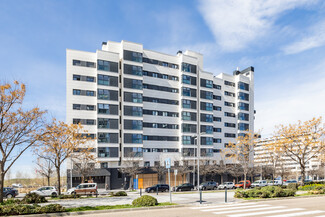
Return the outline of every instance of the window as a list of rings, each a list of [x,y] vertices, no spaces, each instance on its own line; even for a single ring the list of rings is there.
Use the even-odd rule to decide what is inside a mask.
[[[88,67],[95,68],[95,64],[96,63],[92,62],[77,60],[73,60],[73,65],[75,66],[79,66]]]
[[[249,111],[249,104],[240,102],[238,104],[238,109],[242,110]]]
[[[220,122],[222,121],[221,117],[213,117],[213,121]]]
[[[224,137],[235,138],[236,136],[236,134],[228,133],[223,134],[226,136]]]
[[[213,120],[213,115],[207,114],[201,114],[201,121],[204,122],[211,122],[212,124]]]
[[[243,113],[238,113],[238,119],[240,120],[249,121],[249,114]]]
[[[213,155],[213,149],[201,149],[200,152],[200,156],[203,157],[212,157]]]
[[[214,139],[213,138],[213,143],[222,143],[222,139],[218,138]]]
[[[213,81],[211,80],[201,79],[201,87],[212,88],[213,88]]]
[[[224,104],[225,106],[234,107],[235,107],[235,103],[225,101]]]
[[[142,107],[128,106],[124,106],[124,115],[129,116],[142,116],[143,114],[143,112]]]
[[[145,89],[149,89],[168,92],[178,93],[178,89],[168,87],[155,85],[149,84],[143,84],[143,88]]]
[[[145,161],[144,163],[144,167],[150,167],[150,161]],[[144,152],[145,152],[145,151],[144,150]]]
[[[202,90],[200,92],[200,97],[205,99],[212,100],[214,96],[213,97],[213,92],[210,92]]]
[[[107,157],[118,157],[118,148],[116,147],[98,147],[98,157],[102,158]],[[107,163],[101,163],[105,165],[102,165],[107,167]]]
[[[135,130],[142,130],[143,126],[143,122],[140,120],[124,120],[124,129]]]
[[[191,117],[190,112],[184,112],[183,110],[182,115],[182,120],[191,120]]]
[[[163,111],[149,110],[145,110],[144,108],[143,113],[144,115],[148,115],[161,116],[177,117],[179,116],[177,112],[171,112]]]
[[[230,92],[226,91],[223,93],[227,96],[235,97],[235,93]]]
[[[182,71],[187,72],[188,72],[196,74],[196,69],[197,71],[196,66],[197,65],[194,65],[186,63],[182,63],[181,67]]]
[[[81,76],[79,75],[73,75],[73,80],[81,81],[79,80],[81,80]]]
[[[218,85],[213,84],[213,88],[216,89],[221,90],[221,86],[219,85]]]
[[[144,135],[143,138],[143,140],[152,141],[179,141],[179,137],[175,136],[160,136]]]
[[[201,103],[201,110],[212,111],[213,111],[213,104],[212,103],[202,102]]]
[[[95,96],[95,92],[93,91],[91,91],[87,90],[86,92],[86,96]]]
[[[226,122],[224,123],[225,127],[229,127],[234,128],[236,127],[236,124],[234,123],[228,123]]]
[[[235,113],[224,112],[226,113],[223,114],[227,117],[236,117]]]
[[[118,86],[118,79],[117,77],[113,77],[111,76],[98,74],[98,83],[99,85],[112,86]]]
[[[177,105],[180,103],[176,100],[163,99],[159,98],[147,97],[143,97],[143,101],[148,102],[157,103],[168,104],[173,105]]]
[[[157,123],[151,123],[145,122],[144,124],[143,122],[143,127],[146,128],[155,128],[170,129],[178,129],[178,124],[173,124]]]
[[[219,106],[213,106],[213,110],[218,111],[222,111],[222,108]]]
[[[195,124],[182,124],[182,132],[185,132],[196,133],[196,130],[197,128]]]
[[[142,53],[132,51],[124,50],[124,59],[126,60],[138,62],[142,62],[142,57],[143,57]]]
[[[73,110],[81,110],[81,105],[79,104],[73,104]]]
[[[194,137],[190,136],[182,136],[182,144],[185,145],[193,145],[194,143]]]
[[[196,90],[191,88],[185,87],[183,87],[182,90],[182,95],[185,96],[196,97]]]
[[[98,133],[98,143],[118,143],[118,134],[116,133]]]
[[[124,78],[124,87],[127,88],[137,89],[142,90],[143,86],[142,84],[142,80],[138,80],[134,79]]]
[[[213,132],[213,126],[201,125],[201,131],[199,132],[205,132],[207,134],[212,134]]]
[[[220,128],[213,128],[213,132],[222,132],[222,129]]]
[[[201,145],[213,145],[213,138],[211,137],[201,137]]]
[[[196,78],[188,75],[182,75],[182,83],[186,84],[195,85],[196,85]]]
[[[185,108],[191,108],[191,105],[190,100],[182,100],[182,107]]]
[[[109,105],[110,104],[98,104],[98,113],[101,114],[110,114]]]
[[[110,98],[109,90],[103,89],[98,89],[98,99],[107,100],[111,99]]]
[[[125,133],[124,136],[124,143],[142,144],[143,142],[143,135],[141,134],[133,134]]]
[[[138,66],[131,65],[127,64],[124,64],[124,72],[125,74],[129,74],[138,76],[142,76],[143,74],[142,67]]]
[[[124,147],[124,157],[142,157],[143,155],[143,151],[141,147]]]
[[[249,94],[241,92],[239,92],[238,97],[238,99],[242,100],[249,101]]]
[[[75,89],[73,89],[73,95],[81,95],[81,90]]]
[[[224,83],[225,85],[235,87],[235,83],[228,81],[224,81]]]
[[[249,129],[249,124],[243,123],[239,123],[238,126],[238,130],[244,131],[248,131]]]
[[[242,82],[238,82],[238,87],[239,89],[249,91],[249,84]]]
[[[98,68],[98,70],[109,71],[117,72],[118,66],[117,68],[117,63],[115,63],[103,60],[97,60]]]

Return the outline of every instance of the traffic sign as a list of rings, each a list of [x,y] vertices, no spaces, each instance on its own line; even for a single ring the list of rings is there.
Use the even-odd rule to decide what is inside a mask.
[[[172,159],[169,158],[165,159],[165,164],[167,169],[169,169],[171,166],[171,160]]]

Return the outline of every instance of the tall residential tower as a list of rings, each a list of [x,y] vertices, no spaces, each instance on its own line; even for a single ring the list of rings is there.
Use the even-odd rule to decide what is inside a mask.
[[[102,42],[102,49],[95,52],[89,52],[67,49],[67,123],[81,123],[88,132],[90,136],[96,138],[94,146],[98,160],[96,176],[105,176],[105,181],[112,189],[120,186],[118,179],[123,179],[117,169],[127,160],[136,159],[140,161],[142,166],[150,168],[163,163],[165,158],[170,158],[173,165],[182,164],[183,160],[194,160],[197,151],[196,144],[200,145],[200,158],[209,161],[220,161],[220,153],[230,142],[234,143],[237,136],[243,134],[249,130],[254,132],[254,68],[250,67],[241,71],[237,70],[231,75],[221,73],[215,77],[214,73],[203,71],[203,55],[192,51],[179,52],[175,56],[144,49],[142,44],[124,41],[120,42]]]

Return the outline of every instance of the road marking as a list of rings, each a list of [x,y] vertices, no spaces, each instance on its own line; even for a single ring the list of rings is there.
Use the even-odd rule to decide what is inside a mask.
[[[278,213],[286,212],[299,211],[306,210],[302,208],[293,208],[291,209],[285,209],[275,210],[267,211],[252,213],[237,214],[233,215],[228,215],[228,217],[242,217],[249,216],[260,215],[264,214],[263,215],[267,214]]]
[[[234,209],[238,210],[239,209],[250,208],[264,207],[271,206],[269,205],[264,204],[260,205],[253,205],[234,207],[220,208],[212,209],[200,210],[204,212],[212,211],[216,211],[229,210],[233,209],[234,211]],[[237,209],[235,208],[239,208]]]
[[[191,207],[191,209],[203,209],[212,208],[216,208],[221,207],[219,208],[226,207],[241,206],[247,206],[248,204],[252,205],[253,204],[257,204],[255,203],[240,203],[236,204],[223,205],[211,206],[207,206],[195,207]]]
[[[325,211],[317,210],[313,211],[309,211],[297,213],[288,214],[282,215],[268,216],[269,217],[291,217],[300,216],[312,214],[316,214],[325,212]]]
[[[220,214],[235,213],[244,212],[257,211],[270,209],[274,209],[285,208],[284,206],[270,206],[268,207],[259,208],[249,209],[250,208],[246,209],[242,209],[236,210],[226,211],[216,212],[212,212],[215,214]]]

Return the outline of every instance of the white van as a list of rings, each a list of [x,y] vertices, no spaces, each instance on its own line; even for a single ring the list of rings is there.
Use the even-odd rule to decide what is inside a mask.
[[[254,182],[251,184],[252,189],[253,188],[256,187],[263,187],[268,185],[266,180],[258,180]]]

